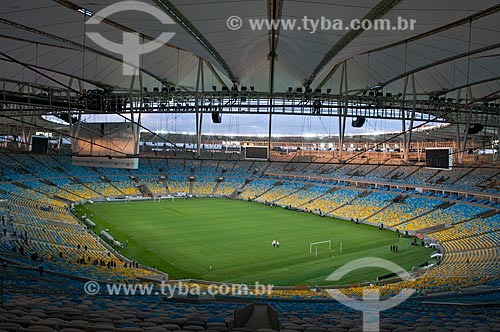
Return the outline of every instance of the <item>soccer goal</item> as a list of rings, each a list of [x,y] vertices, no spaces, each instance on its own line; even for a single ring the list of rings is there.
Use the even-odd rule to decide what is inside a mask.
[[[332,249],[332,241],[330,240],[324,240],[326,241],[322,241],[310,243],[310,255],[314,254],[313,253],[313,247],[315,250],[315,257],[319,256],[318,255],[318,246],[322,244],[328,244],[328,251],[331,251]]]

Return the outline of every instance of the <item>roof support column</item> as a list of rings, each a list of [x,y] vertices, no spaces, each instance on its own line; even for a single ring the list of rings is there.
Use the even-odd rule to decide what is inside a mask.
[[[272,143],[272,115],[274,108],[274,102],[273,104],[274,99],[273,94],[270,94],[269,99],[269,112],[268,131],[268,157],[269,161],[271,161]]]
[[[461,144],[460,135],[460,126],[458,122],[456,125],[456,149],[454,155],[455,155],[454,160],[454,161],[456,164],[460,164],[462,160]],[[462,89],[458,89],[457,92],[456,100],[457,104],[460,100],[461,90]]]
[[[406,143],[407,139],[406,126],[406,118],[405,101],[409,76],[406,76],[404,80],[403,91],[401,103],[401,129],[403,134],[402,137],[402,146],[403,144],[402,153],[402,157],[403,161],[407,162],[408,161],[406,151]]]
[[[203,118],[202,112],[200,115],[200,85],[202,94],[204,89],[204,84],[203,79],[204,81],[203,68],[203,60],[199,57],[198,65],[198,69],[196,82],[195,99],[196,133],[196,150],[197,148],[196,156],[200,158],[201,152],[201,140],[202,120],[202,116]]]
[[[460,130],[460,126],[457,122],[456,127],[456,145],[455,158],[454,162],[460,164],[462,161],[463,153],[461,150],[461,143]]]
[[[342,68],[340,88],[339,95],[342,96],[345,89],[345,97],[343,103],[343,105],[339,105],[339,161],[341,161],[343,156],[343,151],[345,135],[346,120],[349,101],[348,87],[347,76],[347,59],[343,63]]]
[[[473,100],[473,98],[471,94],[471,90],[469,88],[466,99],[466,107],[470,109],[469,110],[467,118],[466,126],[464,129],[464,135],[463,139],[462,148],[460,151],[462,162],[464,157],[464,156],[467,146],[468,134],[472,119],[472,105],[471,100]]]
[[[198,155],[201,155],[202,135],[203,117],[204,113],[200,111],[199,118],[199,124],[198,139],[197,143],[198,151]],[[203,62],[200,58],[201,62],[201,74],[200,78],[201,82],[201,103],[203,107],[203,105],[205,88],[204,85],[204,67]]]
[[[134,109],[133,90],[135,82],[136,72],[137,74],[137,69],[135,68],[132,76],[131,79],[129,91],[129,102],[130,106],[129,107],[131,115],[131,120],[133,115]],[[141,96],[142,94],[142,88],[141,90]]]
[[[19,137],[17,141],[17,145],[18,149],[21,149],[21,138],[22,136],[26,144],[25,135],[25,130],[26,128],[24,122],[24,113],[21,113],[21,120],[23,121],[23,125],[21,135],[21,137]],[[19,90],[21,94],[22,93],[24,89],[23,87],[19,86]]]
[[[84,88],[83,81],[80,79],[78,79],[78,87],[81,94],[84,94]]]
[[[133,91],[135,83],[136,74],[139,74],[140,94],[140,102],[139,109],[142,108],[143,104],[142,103],[143,99],[142,94],[143,93],[142,86],[142,75],[138,70],[137,68],[134,68],[132,77],[131,78],[130,86],[129,90],[130,102],[130,118],[133,123],[134,121],[134,110]],[[133,138],[134,142],[138,142],[139,141],[136,136],[137,134],[134,130],[133,132]]]
[[[141,120],[142,112],[140,112],[138,113],[136,130],[132,132],[136,133],[135,134],[135,154],[139,155],[140,149],[140,136]],[[134,123],[133,120],[132,123]]]
[[[268,142],[269,160],[271,160],[272,142],[272,118],[274,110],[274,96],[275,74],[275,65],[277,53],[276,54],[279,34],[279,29],[274,26],[269,32],[268,39],[269,37],[269,52],[268,56],[269,62],[269,117],[268,138]],[[268,0],[267,3],[268,11],[267,15],[269,20],[272,21],[277,22],[281,16],[281,12],[283,4],[283,1],[279,0]]]
[[[410,117],[410,122],[408,132],[407,134],[408,136],[406,140],[406,144],[404,148],[405,149],[404,154],[405,152],[405,161],[408,162],[409,160],[409,155],[412,136],[412,132],[414,124],[415,112],[416,109],[417,95],[414,76],[412,73],[411,78],[411,82],[410,80],[411,85],[413,98],[412,103],[412,109]]]
[[[415,77],[412,73],[410,76],[405,78],[405,82],[403,96],[403,139],[403,161],[408,162],[410,161],[410,154],[411,136],[413,129],[413,121],[415,118],[415,109],[417,105],[417,90],[415,86]],[[410,78],[411,90],[413,98],[412,102],[410,118],[410,127],[406,131],[406,109],[404,106],[404,99],[408,82],[408,78]]]
[[[130,116],[130,120],[132,124],[138,124],[132,132],[133,139],[135,146],[135,154],[139,154],[140,148],[140,128],[142,111],[144,108],[143,83],[143,73],[138,68],[134,68],[133,73],[130,84],[129,91],[129,102]],[[133,94],[135,83],[136,76],[138,77],[139,85],[139,98],[137,107],[138,111],[138,116],[137,121],[135,121],[134,110],[134,103]]]
[[[81,127],[82,110],[78,111],[78,116],[76,130],[73,130],[74,126],[73,124],[73,120],[72,111],[70,110],[68,111],[69,131],[69,135],[71,143],[72,148],[73,147],[79,136],[79,132]],[[91,148],[92,148],[93,144],[90,144]]]
[[[139,110],[139,114],[141,114],[141,111],[145,109],[144,96],[143,78],[143,74],[142,71],[138,71],[139,88],[140,92],[140,99]],[[135,113],[131,112],[131,120],[133,124],[135,122],[134,118],[134,114]],[[136,137],[137,139],[138,141],[138,137]]]
[[[72,88],[73,82],[73,77],[70,77],[68,83],[68,87]],[[68,90],[66,91],[66,95],[68,99],[69,101],[71,97],[71,96],[70,92],[72,91]]]
[[[27,128],[24,126],[23,125],[22,134],[22,135],[24,143],[24,150],[28,152],[30,149],[30,140],[32,129],[34,127],[29,127],[27,132],[26,133]],[[21,148],[20,146],[21,142],[18,141],[18,146],[19,150]]]

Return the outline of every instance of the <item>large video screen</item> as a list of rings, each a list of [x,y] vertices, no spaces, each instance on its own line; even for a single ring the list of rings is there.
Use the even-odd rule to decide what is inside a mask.
[[[49,144],[49,140],[48,137],[40,136],[32,136],[31,139],[30,150],[32,153],[43,154],[47,154]]]
[[[245,159],[262,160],[267,160],[268,158],[268,147],[250,147],[248,145],[245,149]]]
[[[452,148],[426,148],[426,165],[425,163],[426,168],[445,170],[452,170]]]
[[[136,169],[138,166],[138,151],[139,132],[136,124],[121,122],[119,123],[82,123],[73,127],[73,134],[74,138],[72,146],[73,160],[73,164],[83,166],[109,167],[112,168],[127,168]]]

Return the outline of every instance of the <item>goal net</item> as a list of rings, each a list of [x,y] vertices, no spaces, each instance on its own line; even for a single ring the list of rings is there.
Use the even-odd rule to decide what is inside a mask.
[[[331,251],[332,249],[332,241],[330,240],[326,240],[324,241],[314,242],[310,243],[310,255],[312,255],[314,251],[316,258],[318,255],[318,246],[321,245],[325,246],[328,245],[328,251]]]

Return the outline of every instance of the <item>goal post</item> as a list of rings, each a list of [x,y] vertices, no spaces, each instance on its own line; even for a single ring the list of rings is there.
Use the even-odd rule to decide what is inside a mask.
[[[326,240],[324,241],[314,242],[310,243],[310,255],[314,254],[313,253],[313,246],[315,249],[315,257],[317,257],[318,253],[318,245],[324,244],[328,244],[328,250],[331,251],[332,249],[332,241],[330,240]]]

